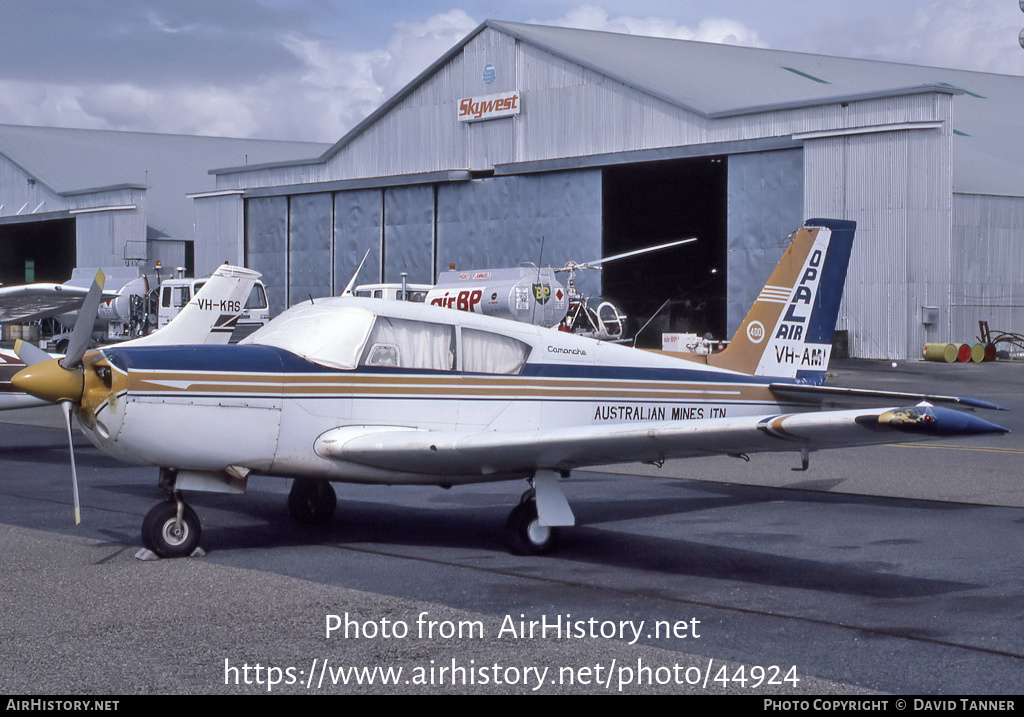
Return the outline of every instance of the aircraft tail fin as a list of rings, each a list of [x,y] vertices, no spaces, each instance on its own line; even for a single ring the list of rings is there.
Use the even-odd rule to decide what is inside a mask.
[[[226,344],[230,338],[239,316],[243,310],[252,288],[261,274],[255,271],[225,264],[219,267],[187,304],[167,325],[152,334],[121,344],[125,346],[147,346],[181,344]]]
[[[810,219],[800,228],[726,349],[720,354],[709,356],[709,364],[753,375],[800,379],[809,383],[823,383],[830,358],[833,336],[845,282],[856,226],[854,221],[830,219]]]

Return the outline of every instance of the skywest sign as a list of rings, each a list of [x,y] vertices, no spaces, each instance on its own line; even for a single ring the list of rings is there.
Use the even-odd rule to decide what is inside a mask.
[[[517,91],[472,98],[464,98],[459,101],[458,120],[465,122],[480,121],[512,116],[519,114],[520,110],[520,98]]]

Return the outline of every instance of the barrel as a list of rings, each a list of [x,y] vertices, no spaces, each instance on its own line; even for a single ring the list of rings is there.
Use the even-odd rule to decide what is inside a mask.
[[[985,360],[985,344],[981,343],[975,343],[971,348],[971,361],[975,363],[979,363]]]
[[[949,343],[926,343],[923,348],[923,356],[925,360],[952,363],[956,361],[958,357],[958,345]]]

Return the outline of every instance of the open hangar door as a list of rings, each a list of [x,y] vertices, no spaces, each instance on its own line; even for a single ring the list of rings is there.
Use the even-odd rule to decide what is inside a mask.
[[[69,279],[76,264],[76,220],[71,218],[0,224],[0,284],[13,285],[36,282],[63,283]]]
[[[632,336],[654,315],[652,322],[639,334],[636,345],[660,348],[662,332],[690,332],[725,340],[727,312],[727,162],[725,157],[705,157],[605,168],[603,180],[603,256],[607,257],[684,238],[696,237],[698,241],[607,263],[602,270],[602,294],[616,303],[628,316],[627,335]]]

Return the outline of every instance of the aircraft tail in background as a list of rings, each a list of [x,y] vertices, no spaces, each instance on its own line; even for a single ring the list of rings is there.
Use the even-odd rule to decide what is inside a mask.
[[[225,264],[219,267],[181,311],[170,323],[152,334],[126,342],[120,345],[143,346],[186,344],[227,344],[254,284],[261,274],[253,270]]]

